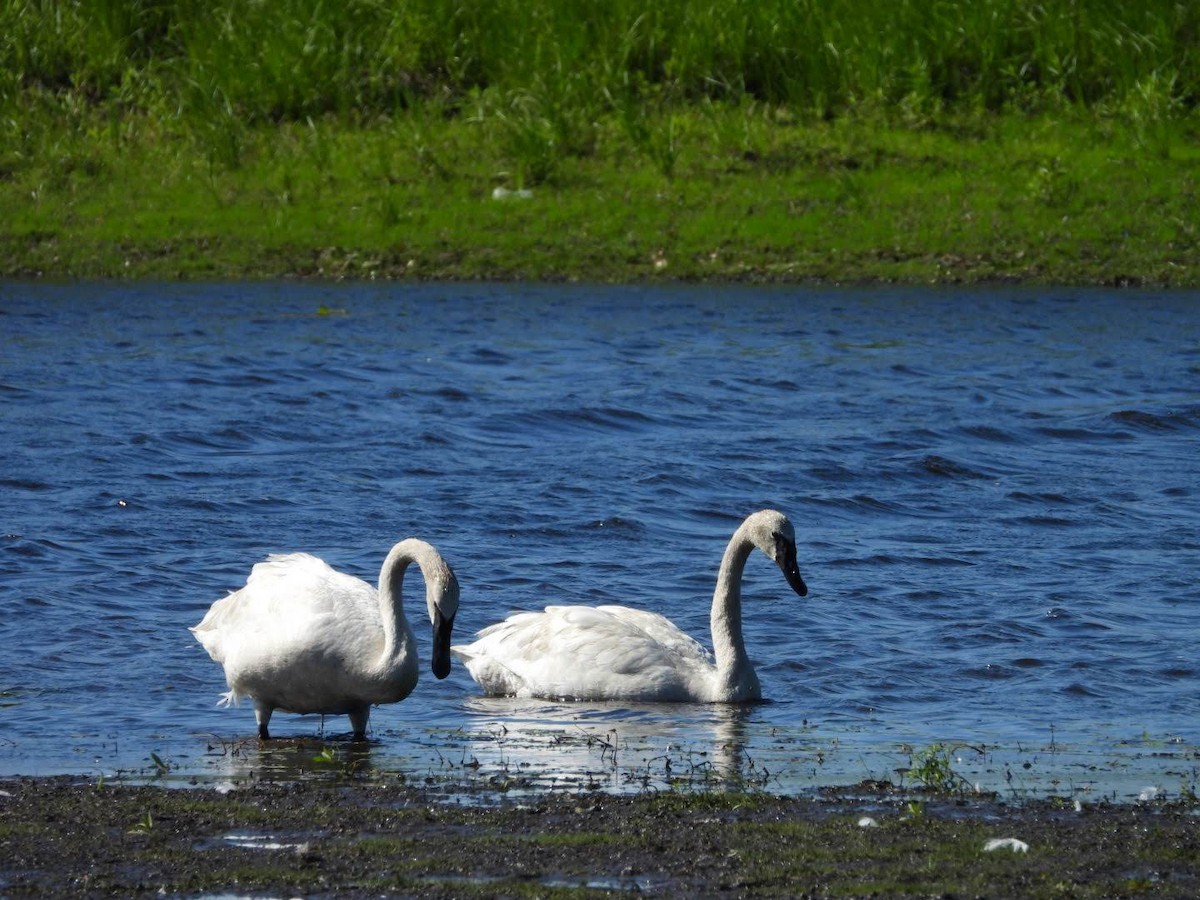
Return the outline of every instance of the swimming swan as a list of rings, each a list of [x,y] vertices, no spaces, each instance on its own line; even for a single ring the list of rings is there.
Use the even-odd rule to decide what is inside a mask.
[[[363,740],[372,704],[402,701],[416,686],[419,666],[414,635],[402,609],[402,584],[406,568],[414,561],[419,566],[426,585],[426,599],[433,630],[432,671],[439,680],[450,671],[450,636],[459,600],[459,587],[453,571],[433,546],[412,537],[395,544],[383,562],[377,590],[360,579],[336,571],[319,558],[303,553],[271,556],[254,566],[244,587],[215,602],[199,624],[190,629],[215,662],[223,665],[229,689],[220,705],[235,704],[242,696],[253,699],[260,739],[269,739],[268,724],[275,708],[296,713],[349,714],[354,740]]]
[[[556,699],[651,701],[743,702],[761,699],[761,686],[744,647],[741,618],[741,581],[744,567],[755,546],[779,565],[793,591],[804,597],[808,590],[799,572],[793,526],[781,512],[765,509],[748,517],[733,534],[722,559],[711,609],[711,624],[716,664],[702,646],[661,615],[622,606],[548,606],[544,612],[518,613],[479,632],[474,643],[450,648],[487,694]]]

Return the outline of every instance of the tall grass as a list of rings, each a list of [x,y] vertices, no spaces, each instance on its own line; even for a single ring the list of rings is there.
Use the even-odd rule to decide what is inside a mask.
[[[1039,99],[1089,104],[1131,93],[1147,78],[1173,76],[1185,105],[1196,102],[1200,5],[1173,0],[939,0],[494,0],[485,4],[452,0],[274,0],[268,4],[249,0],[8,0],[0,7],[1,63],[9,91],[31,86],[84,90],[95,96],[119,96],[131,72],[153,75],[165,96],[208,84],[254,117],[295,117],[332,111],[370,113],[413,102],[432,89],[459,92],[491,87],[521,88],[584,72],[598,90],[619,91],[664,84],[684,95],[751,97],[767,102],[833,110],[871,96],[894,101],[913,94],[939,102],[972,102],[991,108]]]
[[[21,134],[21,119],[47,109],[57,116],[101,106],[181,122],[190,133],[201,135],[214,163],[237,164],[241,129],[262,122],[301,121],[329,115],[370,120],[433,104],[448,114],[476,115],[524,161],[533,180],[549,177],[558,158],[591,152],[595,123],[607,117],[619,123],[635,146],[670,148],[669,137],[646,127],[645,114],[700,99],[786,106],[802,114],[833,118],[867,108],[925,117],[959,109],[1039,111],[1075,107],[1134,118],[1154,135],[1164,120],[1193,111],[1200,93],[1200,3],[1167,0],[696,0],[344,0],[4,0],[0,7],[0,106],[9,141]]]

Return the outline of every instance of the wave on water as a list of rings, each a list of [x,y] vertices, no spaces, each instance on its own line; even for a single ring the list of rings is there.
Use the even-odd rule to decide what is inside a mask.
[[[1014,491],[1007,494],[1007,498],[1016,502],[1033,504],[1068,505],[1077,504],[1079,500],[1057,492],[1037,492]]]
[[[958,479],[984,480],[993,479],[995,475],[990,475],[957,461],[938,455],[928,455],[921,458],[918,463],[920,469],[929,474]]]
[[[1111,443],[1115,441],[1129,441],[1133,436],[1122,430],[1113,430],[1109,429],[1101,430],[1077,426],[1061,425],[1053,426],[1037,426],[1032,429],[1034,433],[1055,440],[1069,442],[1100,443]]]
[[[977,425],[961,428],[963,434],[973,439],[1002,444],[1010,444],[1021,443],[1023,439],[1019,434],[1009,429],[986,425]]]
[[[1128,425],[1140,430],[1152,432],[1165,431],[1175,431],[1200,427],[1200,404],[1175,410],[1155,412],[1136,409],[1121,410],[1110,414],[1107,419],[1120,424]]]
[[[1011,524],[1027,526],[1037,528],[1067,528],[1083,524],[1083,520],[1072,519],[1060,516],[1042,514],[1040,515],[1006,516],[1001,521]]]
[[[16,478],[5,478],[0,480],[0,488],[39,493],[41,492],[52,491],[56,489],[54,485],[39,480]]]
[[[508,432],[527,434],[586,434],[598,432],[632,432],[663,425],[658,419],[640,411],[619,407],[593,407],[589,408],[552,408],[512,415],[500,415],[491,417],[484,427],[493,433]]]

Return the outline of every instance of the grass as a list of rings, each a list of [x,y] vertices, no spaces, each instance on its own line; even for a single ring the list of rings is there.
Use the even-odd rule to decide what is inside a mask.
[[[185,0],[79,0],[69,3],[22,0],[4,5],[0,26],[11,38],[3,52],[7,95],[38,86],[160,111],[176,108],[217,123],[229,115],[252,121],[303,120],[327,115],[385,114],[445,100],[458,107],[491,106],[523,121],[529,109],[570,149],[585,149],[594,113],[621,110],[624,116],[663,101],[749,98],[830,115],[873,100],[927,112],[954,105],[992,109],[1066,103],[1194,103],[1200,68],[1192,51],[1200,16],[1189,4],[1152,0],[1133,6],[1114,0],[982,0],[972,3],[871,0],[709,0],[702,2],[610,0],[509,0],[465,6],[448,0],[363,0],[335,5],[306,0],[259,4],[236,0],[199,4]]]
[[[150,136],[63,145],[0,184],[0,204],[12,212],[0,228],[0,265],[5,275],[51,274],[78,277],[266,277],[277,276],[565,279],[952,280],[1016,279],[1065,282],[1190,284],[1196,270],[1196,153],[1183,144],[1167,158],[1147,157],[1132,132],[1085,121],[974,118],[918,131],[855,119],[816,124],[794,120],[784,112],[750,103],[673,112],[676,149],[672,176],[662,174],[655,159],[628,154],[619,133],[604,135],[594,156],[562,160],[551,182],[537,185],[531,199],[493,200],[493,187],[521,183],[503,154],[477,142],[476,122],[453,119],[416,129],[407,120],[349,127],[339,122],[288,124],[247,133],[240,166],[222,169]]]
[[[917,4],[875,0],[649,3],[510,2],[464,6],[440,0],[327,4],[295,0],[275,4],[24,0],[0,6],[0,127],[0,276],[205,278],[281,276],[631,280],[656,279],[987,281],[1196,284],[1196,188],[1199,7],[1162,1],[1132,6],[1107,0]],[[495,189],[532,190],[532,197],[493,199]]]

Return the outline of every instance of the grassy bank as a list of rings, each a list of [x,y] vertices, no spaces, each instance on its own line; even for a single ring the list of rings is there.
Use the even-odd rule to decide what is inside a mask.
[[[967,5],[878,2],[649,3],[503,2],[476,7],[435,0],[397,4],[83,2],[9,3],[0,14],[0,126],[0,276],[224,278],[296,275],[405,278],[883,280],[915,282],[1013,279],[1065,283],[1199,284],[1196,214],[1200,10],[1189,4],[992,0]]]
[[[257,894],[363,896],[592,896],[634,892],[659,896],[1014,896],[1029,897],[1194,896],[1198,883],[1194,862],[1200,846],[1191,808],[1155,804],[1074,808],[1044,801],[1010,808],[987,801],[916,800],[853,790],[854,800],[781,798],[757,794],[547,795],[515,801],[493,796],[455,805],[416,789],[365,783],[261,785],[232,792],[96,785],[55,779],[0,782],[1,885],[6,896],[104,896]],[[984,849],[990,840],[1022,840],[1028,849]]]

